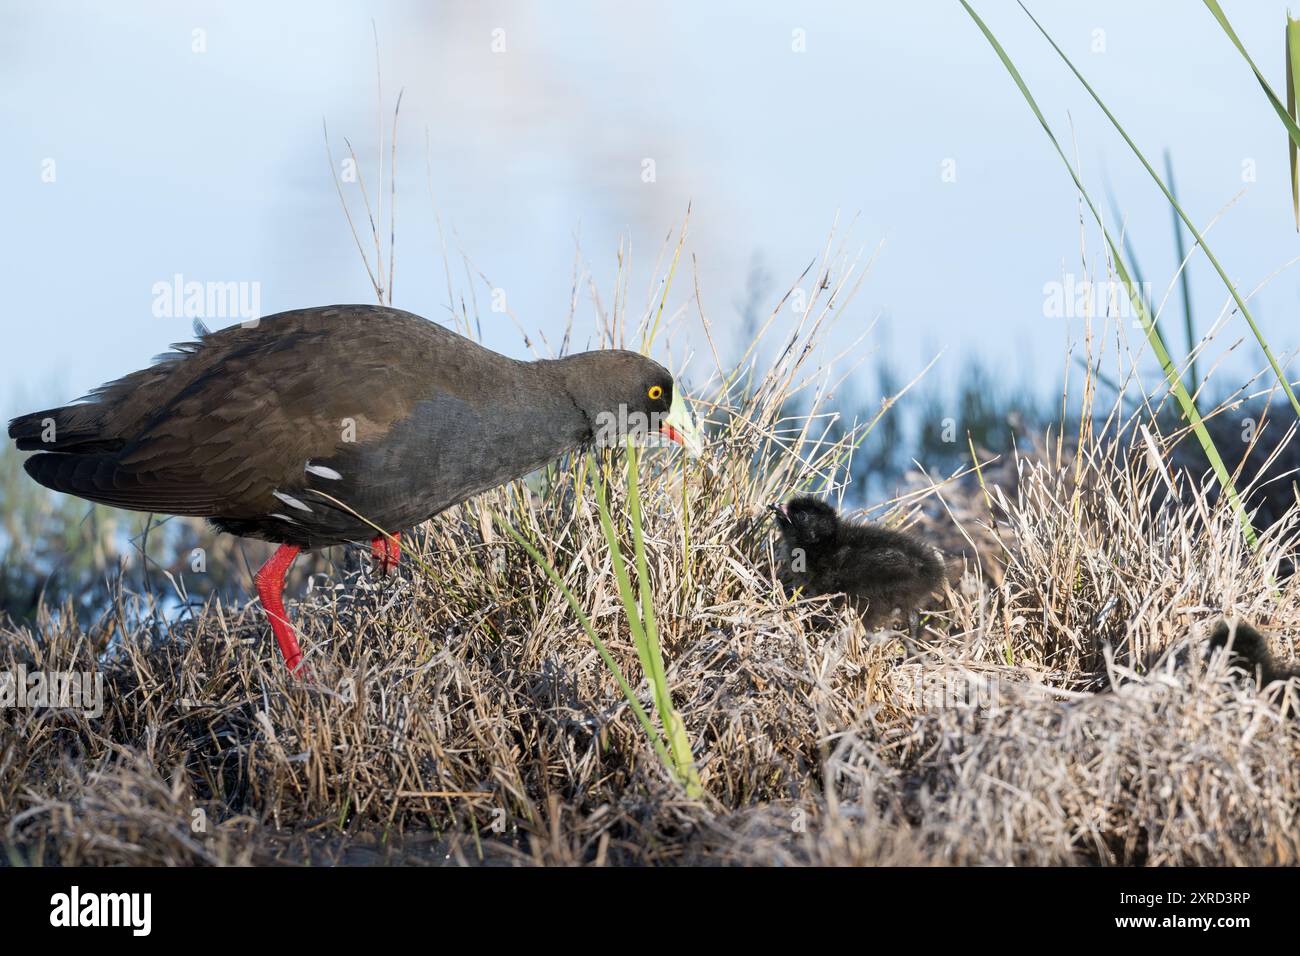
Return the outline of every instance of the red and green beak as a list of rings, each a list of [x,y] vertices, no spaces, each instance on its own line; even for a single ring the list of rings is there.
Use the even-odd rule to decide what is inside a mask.
[[[665,437],[679,444],[692,456],[697,457],[703,453],[704,446],[702,437],[691,415],[680,389],[674,388],[672,401],[667,415],[662,418],[659,432]]]

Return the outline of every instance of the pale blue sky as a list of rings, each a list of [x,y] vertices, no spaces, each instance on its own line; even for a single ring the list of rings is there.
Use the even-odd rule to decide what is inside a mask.
[[[644,301],[654,255],[692,201],[691,244],[711,321],[734,329],[746,278],[757,256],[772,275],[771,302],[821,249],[837,210],[859,244],[885,243],[872,274],[842,321],[847,333],[883,311],[899,372],[915,370],[943,346],[942,375],[972,351],[1045,387],[1059,375],[1067,323],[1043,316],[1043,285],[1078,267],[1078,201],[1065,171],[989,46],[955,0],[908,3],[336,3],[4,3],[0,4],[0,265],[5,281],[0,404],[69,400],[189,336],[189,321],[152,315],[152,286],[179,273],[192,280],[260,282],[262,312],[373,298],[326,167],[320,123],[328,119],[336,153],[350,136],[373,178],[376,90],[371,18],[378,24],[386,102],[405,88],[400,131],[396,305],[445,320],[447,292],[426,184],[424,130],[432,139],[431,176],[452,241],[500,288],[525,327],[558,331],[570,306],[575,237],[608,302],[620,236],[634,249],[634,302]],[[1033,2],[1031,6],[1153,158],[1171,148],[1186,208],[1202,224],[1245,187],[1247,191],[1210,236],[1228,270],[1248,290],[1300,251],[1289,207],[1285,136],[1248,70],[1200,3]],[[1127,214],[1146,273],[1160,296],[1174,269],[1169,213],[1152,183],[1016,5],[1000,0],[975,3],[1017,62],[1058,133],[1069,135],[1071,117],[1085,178],[1103,205],[1108,180]],[[1280,91],[1285,3],[1227,1],[1228,16]],[[1258,313],[1280,352],[1296,348],[1300,274],[1286,272],[1257,297]],[[1193,271],[1194,300],[1204,321],[1219,313],[1226,295],[1201,262]],[[487,344],[518,356],[525,352],[509,319],[485,312]],[[643,158],[655,158],[657,182],[641,182]],[[805,30],[806,53],[791,52],[792,30]],[[193,30],[205,30],[207,52],[192,52]],[[587,295],[579,298],[580,330],[591,322]],[[44,160],[56,161],[56,182],[41,182]],[[1242,183],[1244,160],[1254,161],[1258,182]],[[956,183],[941,179],[944,160],[955,160]],[[493,30],[504,30],[505,53],[492,52]],[[1091,52],[1096,29],[1104,30],[1106,52]],[[694,290],[680,281],[678,303]]]

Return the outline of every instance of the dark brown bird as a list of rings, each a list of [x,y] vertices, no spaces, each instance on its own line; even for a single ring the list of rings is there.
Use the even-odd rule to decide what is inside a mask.
[[[1221,649],[1231,644],[1231,663],[1236,666],[1259,678],[1259,686],[1263,688],[1276,681],[1282,681],[1300,676],[1300,667],[1283,664],[1276,659],[1270,651],[1267,638],[1246,621],[1238,621],[1234,629],[1226,619],[1218,622],[1209,639],[1210,651]]]
[[[875,524],[846,521],[826,502],[804,495],[784,505],[773,505],[781,537],[778,549],[779,573],[783,583],[789,590],[800,589],[805,596],[841,594],[859,611],[868,627],[885,622],[898,610],[904,617],[944,584],[944,566],[936,550],[913,536]]]
[[[281,602],[286,572],[299,551],[367,539],[386,570],[398,560],[398,534],[467,498],[516,478],[584,445],[615,443],[640,429],[661,433],[697,454],[701,443],[683,397],[666,368],[638,353],[610,349],[533,362],[510,359],[412,313],[374,306],[346,305],[291,311],[205,335],[161,357],[155,365],[104,385],[77,403],[15,418],[7,431],[19,449],[39,452],[24,461],[28,474],[48,488],[130,510],[205,517],[224,532],[276,542],[282,545],[256,575],[257,590],[289,669],[296,671],[303,656]]]

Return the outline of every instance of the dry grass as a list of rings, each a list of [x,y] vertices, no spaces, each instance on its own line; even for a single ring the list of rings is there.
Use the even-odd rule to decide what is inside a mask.
[[[0,835],[11,863],[234,864],[253,862],[584,863],[1296,863],[1300,857],[1300,728],[1246,680],[1202,659],[1199,627],[1223,614],[1242,614],[1276,634],[1284,657],[1300,629],[1299,584],[1276,571],[1294,553],[1294,510],[1250,553],[1228,506],[1200,493],[1167,466],[1171,443],[1143,433],[1138,414],[981,469],[983,482],[925,482],[881,516],[942,532],[974,556],[922,624],[917,655],[907,658],[896,633],[866,634],[857,621],[814,601],[788,602],[775,584],[765,504],[798,489],[836,488],[862,430],[824,441],[833,381],[812,363],[853,271],[831,256],[814,278],[819,296],[794,331],[771,322],[759,339],[786,336],[695,389],[714,433],[709,462],[684,464],[670,451],[646,456],[642,492],[656,611],[674,699],[690,736],[707,796],[688,801],[667,774],[568,606],[522,549],[492,526],[496,512],[536,543],[565,578],[635,686],[640,676],[581,457],[551,470],[540,493],[517,482],[440,515],[405,542],[414,553],[396,579],[376,579],[368,568],[317,584],[292,609],[314,676],[303,684],[285,673],[258,607],[210,607],[169,627],[128,626],[130,595],[88,627],[69,606],[0,633],[0,670],[102,671],[103,717],[50,709],[0,710]],[[806,415],[783,416],[795,396],[805,397]],[[624,501],[613,500],[618,525],[626,528]]]

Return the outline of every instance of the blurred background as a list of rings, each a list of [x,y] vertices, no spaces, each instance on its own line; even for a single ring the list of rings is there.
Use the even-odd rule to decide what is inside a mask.
[[[737,351],[823,249],[830,232],[875,259],[840,325],[841,347],[877,319],[841,400],[846,418],[871,416],[886,396],[940,357],[904,408],[864,446],[858,498],[886,493],[914,458],[941,471],[966,449],[934,440],[933,428],[950,416],[984,448],[1005,445],[1015,425],[1050,420],[1082,318],[1050,314],[1046,289],[1088,270],[1105,275],[1094,228],[1084,253],[1075,187],[994,52],[956,0],[909,3],[430,3],[426,2],[0,3],[0,202],[0,267],[5,277],[0,407],[5,416],[73,399],[190,336],[191,318],[159,308],[159,286],[239,282],[263,316],[294,307],[375,300],[333,179],[366,230],[360,188],[379,193],[379,149],[389,152],[398,91],[394,304],[448,324],[462,301],[477,297],[484,344],[520,358],[529,354],[520,328],[556,344],[573,309],[577,349],[612,296],[623,259],[634,317],[657,299],[664,267],[690,205],[689,236],[669,310],[685,310],[672,359],[703,351],[694,288],[722,346]],[[1031,3],[1030,7],[1154,160],[1169,150],[1183,207],[1202,228],[1217,216],[1210,243],[1246,292],[1280,271],[1250,301],[1284,364],[1294,354],[1300,276],[1286,269],[1300,244],[1290,209],[1286,137],[1242,59],[1200,3]],[[1011,54],[1117,232],[1123,229],[1156,304],[1182,321],[1170,208],[1131,153],[1016,4],[986,0],[975,5]],[[146,520],[47,495],[22,476],[17,455],[6,446],[0,478],[4,520],[0,608],[23,617],[46,586],[86,601],[140,540]],[[1238,33],[1280,91],[1285,4],[1274,2],[1224,3]],[[1263,365],[1254,349],[1230,349],[1246,329],[1237,316],[1207,356],[1232,388]],[[1202,333],[1224,312],[1227,293],[1202,258],[1188,268],[1188,294]],[[180,570],[202,529],[155,533],[158,565]],[[349,178],[346,142],[361,159],[361,179]],[[235,589],[247,571],[242,560],[226,582]],[[204,316],[216,328],[240,317]]]

